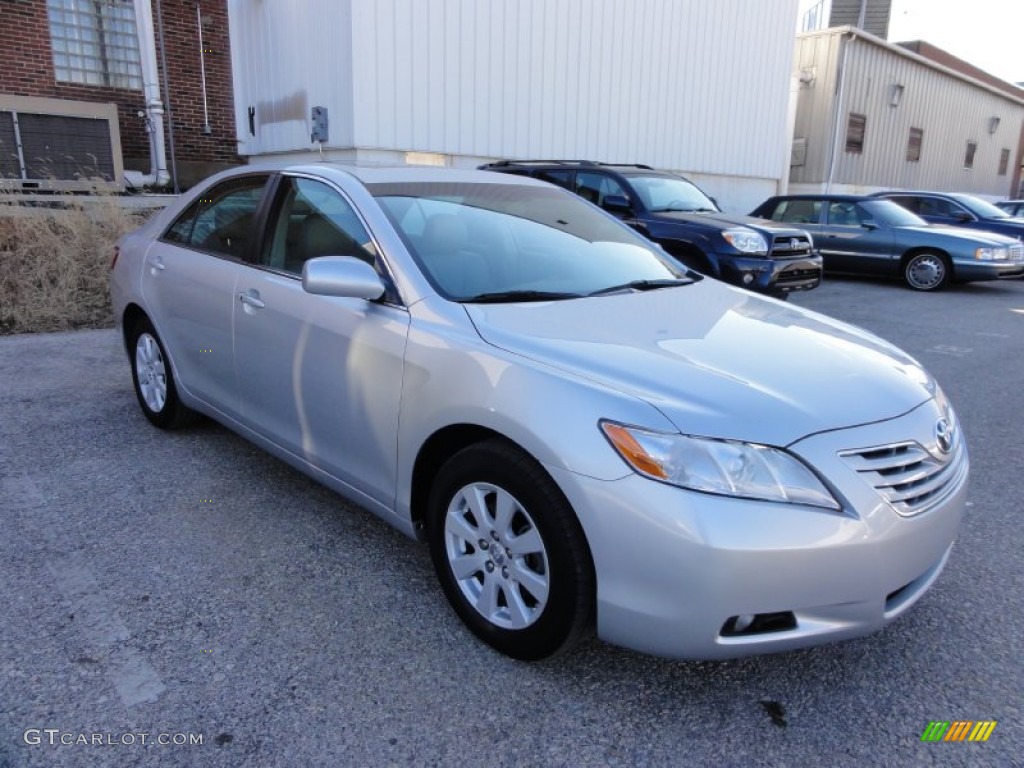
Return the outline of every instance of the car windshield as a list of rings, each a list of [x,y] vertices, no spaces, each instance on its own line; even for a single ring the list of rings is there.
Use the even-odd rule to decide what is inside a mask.
[[[565,190],[549,187],[473,182],[399,182],[367,185],[433,286],[445,297],[455,301],[531,301],[581,297],[636,283],[639,290],[685,282],[686,271],[639,235]]]
[[[659,176],[629,175],[629,181],[646,208],[651,212],[678,211],[697,211],[716,212],[718,209],[714,202],[695,185],[684,179],[675,177]]]
[[[990,203],[982,199],[969,195],[956,195],[952,198],[965,207],[978,217],[985,218],[1009,218],[1009,214],[1005,211]]]
[[[928,226],[928,222],[896,203],[889,200],[867,200],[860,204],[878,224],[897,227],[910,226]]]

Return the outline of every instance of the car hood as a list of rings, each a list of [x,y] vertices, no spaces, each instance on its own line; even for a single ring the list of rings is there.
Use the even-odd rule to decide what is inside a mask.
[[[1006,247],[1017,243],[1017,239],[1009,236],[996,233],[943,225],[929,225],[927,226],[905,226],[895,228],[901,231],[906,232],[914,236],[935,237],[933,236],[948,237],[966,244],[980,244]]]
[[[740,214],[731,214],[722,212],[704,213],[677,211],[663,211],[651,214],[655,218],[668,222],[674,222],[703,225],[718,229],[726,229],[731,227],[742,226],[763,232],[767,232],[777,236],[794,236],[804,234],[804,230],[786,225],[781,225],[772,221]]]
[[[897,417],[930,399],[935,384],[914,360],[891,345],[858,328],[708,279],[688,286],[644,292],[541,303],[464,305],[481,338],[496,347],[555,367],[651,403],[685,433],[785,446],[809,434]]]

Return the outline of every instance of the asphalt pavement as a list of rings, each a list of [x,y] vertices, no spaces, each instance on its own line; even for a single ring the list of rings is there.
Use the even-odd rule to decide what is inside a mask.
[[[936,295],[916,294],[894,283],[834,279],[790,301],[863,326],[906,349],[936,375],[958,410],[971,452],[972,477],[966,523],[944,574],[916,608],[890,628],[868,638],[794,653],[715,663],[666,661],[591,642],[569,656],[533,665],[506,659],[478,643],[459,623],[436,586],[427,550],[211,421],[177,433],[163,433],[146,423],[133,396],[127,359],[113,330],[0,337],[0,766],[702,766],[1024,766],[1021,459],[1024,428],[1024,281],[957,286]],[[934,721],[998,721],[986,743],[921,742],[927,724]]]

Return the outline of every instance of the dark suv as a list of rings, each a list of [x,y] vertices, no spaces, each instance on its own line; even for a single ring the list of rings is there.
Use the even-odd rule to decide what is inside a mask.
[[[1010,236],[1019,239],[1024,239],[1024,218],[1015,217],[1006,211],[980,198],[971,195],[957,193],[901,191],[876,192],[874,196],[886,198],[896,202],[930,223],[971,228]]]
[[[641,165],[614,165],[583,161],[501,161],[480,166],[484,170],[530,176],[568,189],[623,220],[689,267],[733,284],[777,296],[784,296],[793,291],[813,289],[821,282],[822,260],[814,251],[811,236],[804,230],[744,216],[723,213],[714,201],[690,181],[678,175]]]

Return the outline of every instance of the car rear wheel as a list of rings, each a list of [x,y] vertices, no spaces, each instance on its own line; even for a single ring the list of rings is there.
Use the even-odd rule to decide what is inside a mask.
[[[573,648],[590,629],[594,594],[593,566],[579,522],[559,488],[535,460],[503,441],[491,440],[465,448],[453,456],[441,469],[432,488],[428,510],[427,533],[434,566],[449,603],[471,631],[498,651],[520,660],[539,660]]]
[[[949,282],[952,270],[947,259],[941,254],[929,251],[915,254],[908,259],[904,266],[904,279],[908,287],[921,291],[933,291],[941,289]]]
[[[155,426],[165,429],[176,429],[194,420],[194,412],[181,403],[177,393],[170,364],[164,347],[150,321],[143,317],[133,327],[129,341],[134,388],[140,405],[146,418]]]

